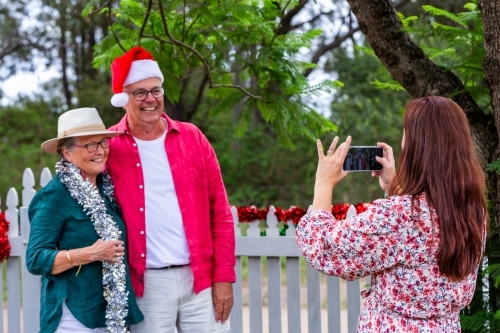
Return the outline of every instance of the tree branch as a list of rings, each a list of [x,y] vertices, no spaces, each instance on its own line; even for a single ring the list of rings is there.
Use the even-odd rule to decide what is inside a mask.
[[[148,6],[144,19],[143,23],[141,26],[138,37],[139,41],[139,44],[144,31],[145,27],[147,23],[152,6],[152,4],[153,0],[149,0]]]
[[[341,36],[339,35],[338,34],[332,42],[322,46],[315,52],[310,62],[316,64],[318,63],[320,58],[327,52],[335,48],[340,46],[344,41],[350,38],[354,35],[354,33],[358,32],[360,30],[360,27],[350,28],[350,30],[345,34]],[[315,68],[310,68],[305,71],[304,76],[306,77],[310,75],[310,74],[314,69]]]
[[[280,27],[283,20],[285,13],[286,8],[287,8],[291,1],[292,0],[288,0],[288,1],[283,9],[280,8],[279,4],[277,4],[281,11],[280,23]],[[270,43],[271,50],[274,43],[276,36],[278,35],[276,30],[276,32],[274,34],[272,39]]]
[[[124,53],[125,52],[127,51],[122,45],[112,26],[111,11],[111,1],[113,0],[110,0],[108,3],[109,8],[108,9],[108,18],[109,28],[113,34],[114,37],[117,43]]]
[[[296,15],[301,11],[308,2],[308,0],[299,0],[297,6],[293,8],[289,11],[283,16],[279,27],[276,31],[276,35],[282,35],[287,34],[290,30],[291,32],[290,26],[291,28],[291,22]]]
[[[201,101],[204,95],[204,89],[208,82],[208,78],[205,74],[202,80],[201,80],[195,100],[193,105],[187,113],[188,119],[191,120],[191,119],[198,109],[201,103]]]
[[[220,88],[222,87],[238,89],[250,97],[257,99],[262,99],[262,96],[255,95],[251,93],[242,87],[228,84],[214,84],[213,79],[211,75],[211,70],[209,65],[204,57],[194,48],[189,45],[182,42],[174,38],[170,32],[166,21],[161,0],[157,1],[159,2],[160,15],[162,19],[163,28],[165,33],[170,40],[176,45],[180,46],[190,51],[197,56],[202,63],[209,83],[209,88]]]
[[[332,42],[324,45],[317,49],[312,58],[310,62],[316,64],[317,64],[322,56],[326,53],[333,49],[338,47],[345,41],[353,37],[354,34],[360,30],[359,26],[352,27],[352,19],[349,23],[349,30],[343,35],[338,34]],[[397,9],[402,7],[412,0],[402,0],[394,5]],[[308,77],[315,68],[310,68],[305,71],[304,76]],[[317,16],[324,14],[329,14],[327,13],[322,13]],[[349,17],[352,16],[350,12]]]
[[[111,4],[113,0],[108,0],[107,2],[93,11],[89,12],[89,15],[93,15],[99,13],[103,8],[104,10],[104,8],[109,6],[109,10],[111,10]]]
[[[323,16],[327,16],[334,13],[334,11],[331,11],[327,12],[322,12],[313,17],[309,20],[293,25],[291,25],[289,31],[295,30],[301,27],[306,24],[312,24],[322,17]]]

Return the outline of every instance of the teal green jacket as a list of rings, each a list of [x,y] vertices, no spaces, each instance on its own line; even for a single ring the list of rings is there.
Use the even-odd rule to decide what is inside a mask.
[[[42,276],[40,324],[40,333],[53,333],[58,327],[62,314],[62,305],[64,301],[74,317],[87,327],[92,328],[105,327],[105,318],[106,302],[103,296],[102,275],[102,262],[98,261],[83,265],[77,277],[76,274],[78,266],[56,275],[51,274],[54,260],[56,255],[59,251],[87,247],[95,243],[99,238],[89,217],[72,197],[56,175],[50,182],[35,195],[29,207],[29,217],[31,225],[29,241],[27,248],[26,261],[27,269],[33,274]],[[144,319],[136,303],[131,284],[128,266],[126,266],[126,288],[128,292],[128,314],[125,320],[127,325],[137,324]],[[102,186],[102,176],[98,175],[97,184],[107,208],[107,213],[113,217],[122,232],[121,240],[126,242],[126,233],[125,226],[118,212],[103,193]],[[123,262],[127,264],[127,257]]]

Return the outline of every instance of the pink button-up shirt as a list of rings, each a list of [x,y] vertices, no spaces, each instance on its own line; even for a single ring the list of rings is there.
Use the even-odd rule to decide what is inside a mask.
[[[191,266],[194,277],[194,289],[196,293],[212,286],[212,282],[235,282],[235,246],[234,225],[218,162],[214,150],[206,138],[194,124],[173,121],[163,113],[162,118],[167,122],[168,130],[165,141],[165,148],[170,165],[189,249]],[[127,248],[129,264],[134,291],[137,296],[142,297],[144,292],[144,274],[146,267],[146,249],[145,194],[143,171],[137,145],[128,127],[126,114],[118,124],[109,129],[115,131],[126,131],[123,135],[117,136],[112,139],[107,163],[109,172],[115,185],[115,196],[122,209],[122,213],[127,229],[128,244]]]

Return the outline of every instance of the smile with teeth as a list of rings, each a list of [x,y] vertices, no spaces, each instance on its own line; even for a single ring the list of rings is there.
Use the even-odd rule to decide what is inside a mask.
[[[98,162],[98,163],[103,161],[103,158],[100,158],[96,159],[91,160],[94,162]]]
[[[154,111],[156,110],[156,107],[145,107],[140,109],[143,111],[147,111],[145,112]]]

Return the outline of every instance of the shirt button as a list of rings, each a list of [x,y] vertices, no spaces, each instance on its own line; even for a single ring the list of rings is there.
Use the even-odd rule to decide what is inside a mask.
[[[135,143],[133,143],[133,146],[136,147],[138,145]]]
[[[137,163],[136,166],[139,167],[140,167],[140,163]]]
[[[139,185],[139,188],[142,189],[143,187],[143,185]]]
[[[140,231],[141,236],[143,233],[144,235],[144,231]]]
[[[145,209],[141,207],[140,210],[141,212]]]
[[[141,253],[141,257],[144,257],[146,255],[142,254]]]

